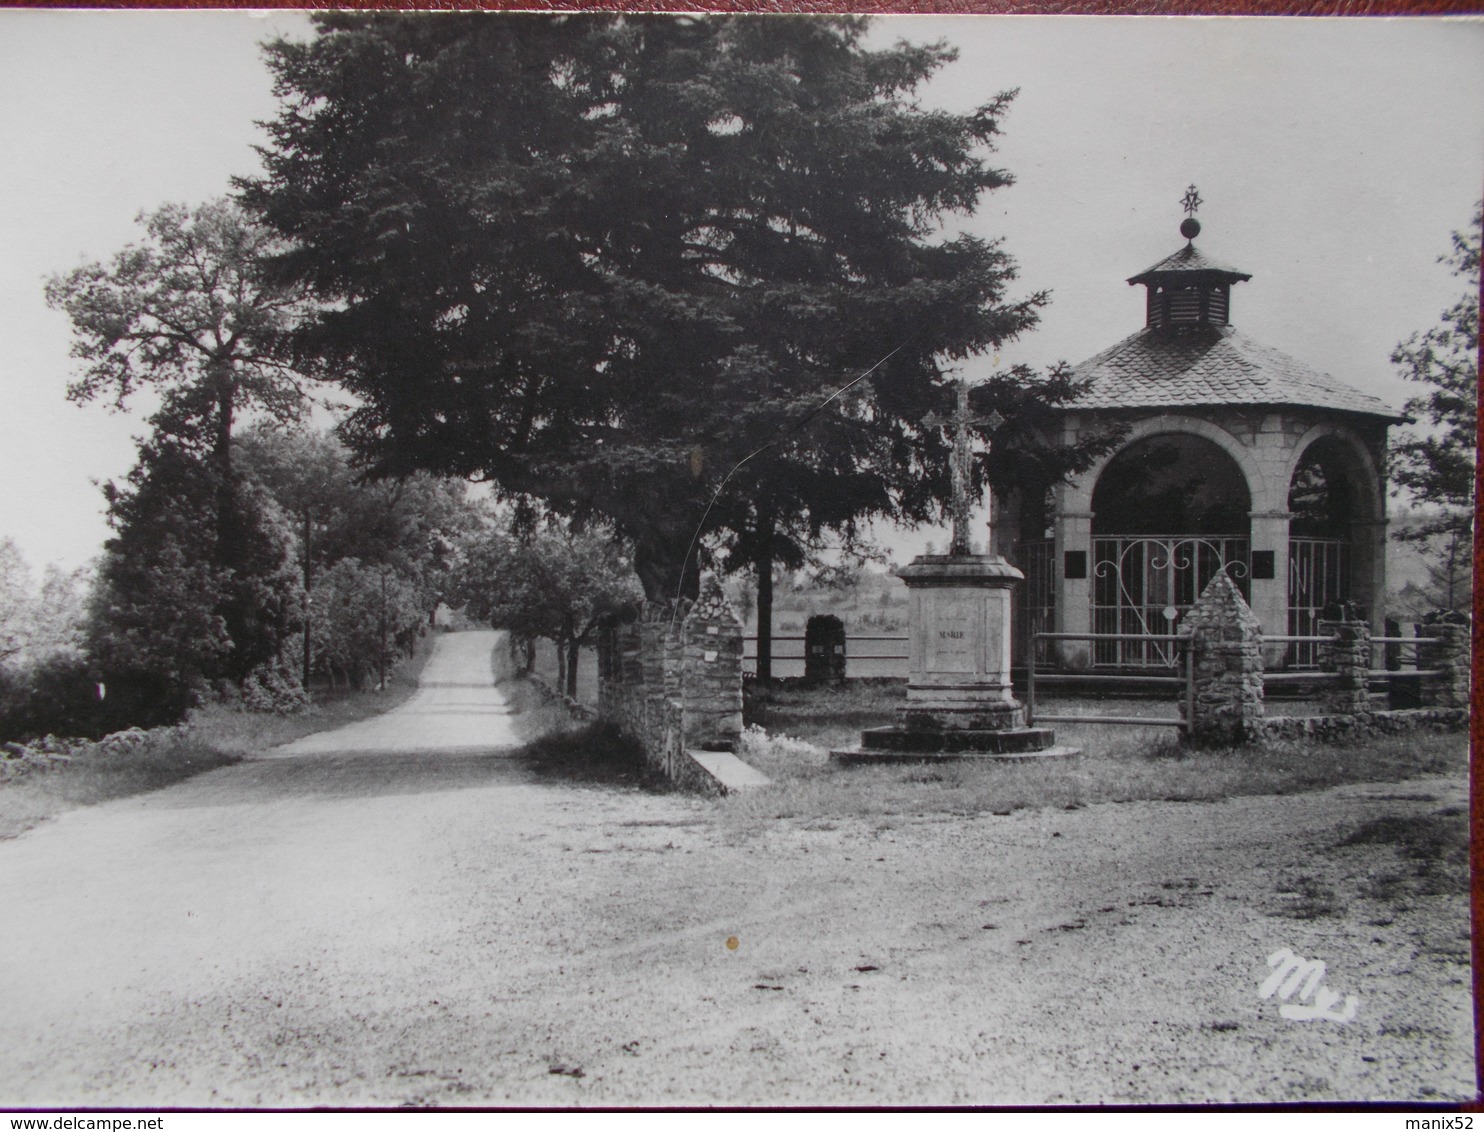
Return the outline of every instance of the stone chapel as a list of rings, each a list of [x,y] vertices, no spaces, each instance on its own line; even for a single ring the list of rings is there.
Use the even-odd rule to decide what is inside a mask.
[[[1384,465],[1387,428],[1401,416],[1380,400],[1249,337],[1233,325],[1234,290],[1253,276],[1209,258],[1193,242],[1201,227],[1192,214],[1180,226],[1186,245],[1126,282],[1146,288],[1146,324],[1128,337],[1075,367],[1075,377],[1089,382],[1086,394],[1058,415],[1067,441],[1115,422],[1128,428],[1117,449],[1072,484],[1047,488],[1025,485],[992,507],[991,548],[1025,572],[1016,610],[1016,664],[1024,664],[1033,632],[1172,634],[1216,572],[1225,571],[1251,607],[1267,636],[1312,635],[1327,604],[1351,601],[1379,632],[1385,588],[1386,492]],[[1172,645],[1150,641],[1042,641],[1037,645],[1037,666],[1130,671],[1168,666],[1175,659]],[[1263,650],[1268,667],[1310,668],[1318,660],[1313,645],[1276,642]],[[1200,201],[1191,188],[1186,211]]]

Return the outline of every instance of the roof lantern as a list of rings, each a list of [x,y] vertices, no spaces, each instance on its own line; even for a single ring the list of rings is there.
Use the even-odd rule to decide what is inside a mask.
[[[1250,280],[1251,275],[1213,261],[1195,247],[1193,241],[1202,229],[1194,214],[1202,202],[1193,183],[1181,201],[1187,215],[1179,230],[1188,241],[1185,247],[1128,280],[1129,285],[1141,284],[1147,287],[1146,327],[1174,332],[1229,324],[1230,284]]]

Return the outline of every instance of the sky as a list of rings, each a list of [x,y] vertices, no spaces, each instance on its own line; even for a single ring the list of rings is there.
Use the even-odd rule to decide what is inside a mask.
[[[1016,178],[956,225],[1003,241],[1021,267],[1012,295],[1048,289],[1053,297],[1036,331],[1003,350],[1001,364],[1079,362],[1136,331],[1143,321],[1143,292],[1124,281],[1182,246],[1180,198],[1191,182],[1201,191],[1202,251],[1254,277],[1232,291],[1232,322],[1249,335],[1398,406],[1417,390],[1397,378],[1387,359],[1399,340],[1434,324],[1462,287],[1438,261],[1484,191],[1484,20],[1428,18],[900,17],[877,20],[873,42],[946,40],[961,54],[917,93],[923,104],[964,111],[1018,87],[994,161]],[[107,533],[98,483],[127,474],[149,406],[122,414],[64,399],[73,368],[67,319],[43,303],[45,277],[112,254],[139,235],[134,217],[167,202],[199,203],[228,191],[230,176],[257,172],[258,121],[272,117],[276,106],[258,45],[273,36],[307,37],[309,21],[300,13],[0,10],[0,446],[0,538],[13,537],[33,566],[77,567],[97,554]]]

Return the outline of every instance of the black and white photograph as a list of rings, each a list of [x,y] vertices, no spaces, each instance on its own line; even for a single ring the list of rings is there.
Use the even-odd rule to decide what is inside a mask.
[[[1470,899],[1470,730],[1484,120],[1484,17],[1322,18],[9,9],[0,15],[0,1111],[1451,1105],[1478,1099]]]

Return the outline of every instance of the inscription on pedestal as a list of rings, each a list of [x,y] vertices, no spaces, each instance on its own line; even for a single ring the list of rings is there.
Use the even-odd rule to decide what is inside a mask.
[[[972,600],[945,600],[939,598],[927,637],[926,667],[928,671],[942,673],[971,673],[977,670],[977,636],[974,623],[979,603]]]

